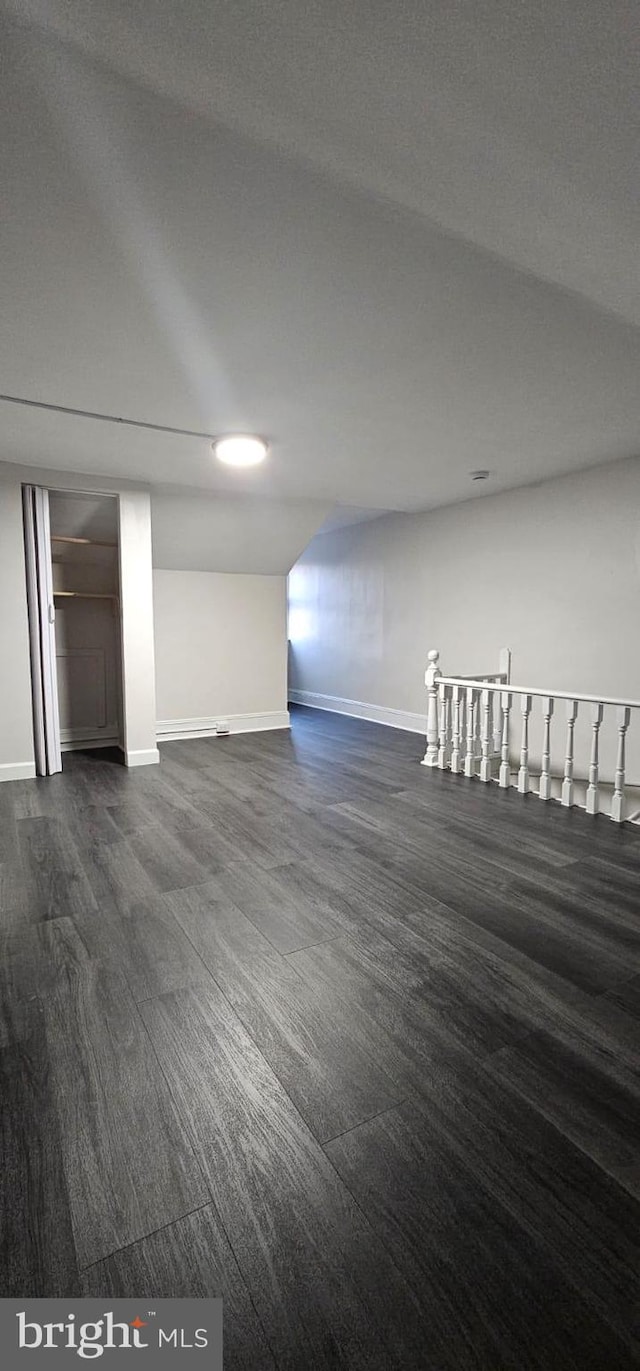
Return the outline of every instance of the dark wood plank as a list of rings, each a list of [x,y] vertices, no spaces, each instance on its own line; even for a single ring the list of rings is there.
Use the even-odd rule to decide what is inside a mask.
[[[31,917],[29,891],[26,884],[23,867],[19,859],[14,861],[0,863],[0,913],[2,917],[2,925],[6,932],[10,926],[21,928],[24,924],[25,920]],[[39,911],[33,916],[37,918]]]
[[[408,1102],[327,1145],[327,1153],[431,1315],[436,1345],[433,1366],[457,1369],[486,1367],[494,1371],[547,1371],[552,1368],[632,1367],[636,1360],[565,1278],[549,1256],[461,1163],[456,1153],[431,1125],[427,1114]]]
[[[618,980],[627,978],[640,968],[640,930],[638,926],[638,889],[640,870],[634,875],[623,873],[617,883],[607,874],[611,868],[605,863],[579,862],[550,876],[541,872],[537,882],[513,881],[509,888],[511,896],[525,915],[530,909],[539,920],[544,914],[548,922],[571,931],[574,939],[611,964],[611,972]]]
[[[402,978],[389,962],[383,964],[363,961],[362,950],[349,937],[299,951],[287,957],[312,990],[326,994],[332,1003],[336,998],[342,1005],[342,1014],[348,1018],[350,1032],[371,1054],[402,1095],[421,1090],[425,1078],[455,1063],[468,1042],[469,1030],[464,1031],[427,1004],[419,1004],[402,984]],[[482,1057],[489,1055],[489,1047],[486,1043]]]
[[[122,756],[118,748],[74,751],[65,754],[63,760],[63,773],[47,780],[47,791],[58,802],[58,791],[61,796],[63,805],[78,799],[80,803],[104,805],[117,802],[124,796],[131,793],[137,783],[124,765]],[[67,783],[68,778],[72,783],[70,787]]]
[[[636,1018],[640,1018],[640,976],[634,976],[618,985],[606,994],[603,998]]]
[[[138,1002],[164,992],[211,979],[201,958],[168,908],[162,895],[158,894],[147,900],[123,909],[118,913],[107,907],[75,921],[84,941],[92,956],[106,962],[126,978],[133,1000]]]
[[[261,930],[229,899],[224,897],[219,881],[212,882],[166,894],[163,901],[167,913],[175,920],[227,997],[232,1001],[237,987],[242,987],[248,974],[257,982],[262,975],[267,981],[285,978],[297,983],[299,979],[295,971],[277,951]]]
[[[431,901],[429,906],[400,920],[387,916],[384,935],[364,929],[351,937],[352,951],[368,976],[394,975],[402,988],[421,1005],[440,1011],[450,1031],[456,1028],[464,1033],[470,1046],[477,1050],[527,1037],[531,1031],[543,1029],[560,1042],[574,1040],[597,1052],[602,1041],[604,1053],[612,1049],[607,1039],[613,1034],[616,1056],[623,1056],[632,1071],[639,1064],[638,1041],[622,1014],[617,1015],[559,977],[437,902]]]
[[[202,812],[210,819],[220,836],[233,845],[238,861],[255,864],[259,868],[268,869],[290,860],[293,854],[276,820],[272,817],[267,818],[256,813],[253,807],[235,799],[229,792],[222,795],[210,781],[206,791],[198,796],[197,803]]]
[[[33,953],[34,929],[30,926],[25,927],[11,921],[7,928],[3,914],[0,932],[0,1048],[7,1047],[29,1036],[41,1013],[41,1008],[37,994],[37,979]]]
[[[239,861],[239,846],[219,831],[211,817],[197,814],[196,820],[176,830],[179,834],[182,847],[198,864],[204,871],[206,880]]]
[[[546,844],[522,838],[517,845],[505,845],[486,823],[481,826],[465,815],[439,815],[436,819],[430,810],[428,826],[424,814],[406,806],[395,805],[379,796],[372,800],[334,806],[338,822],[342,816],[382,840],[387,839],[418,852],[423,851],[425,842],[432,848],[435,843],[463,851],[465,865],[479,863],[487,870],[493,870],[497,881],[514,876],[525,878],[537,876],[541,867],[552,873],[560,866],[573,865],[573,859],[548,849]]]
[[[22,819],[17,823],[19,845],[31,915],[40,919],[64,916],[95,907],[94,896],[81,863],[79,853],[68,826],[62,821],[44,817]]]
[[[271,1070],[219,992],[197,988],[147,1002],[140,1008],[206,1172],[212,1196],[279,1364],[292,1367],[423,1367],[429,1331],[416,1312],[416,1302]]]
[[[29,1038],[34,1028],[40,1027],[42,1016],[42,997],[60,983],[65,983],[81,971],[89,956],[87,948],[71,918],[62,918],[33,924],[26,922],[20,928],[12,926],[6,931],[0,929],[0,1047]]]
[[[62,1153],[68,1182],[75,1241],[80,1266],[87,1266],[115,1250],[180,1217],[207,1201],[208,1194],[187,1137],[177,1118],[171,1099],[125,982],[96,961],[89,961],[79,974],[43,997],[47,1047],[60,1124]]]
[[[213,1207],[209,1205],[90,1267],[82,1274],[82,1293],[87,1298],[152,1300],[166,1298],[223,1298],[224,1371],[267,1371],[275,1366],[263,1331],[223,1229]]]
[[[297,869],[291,865],[268,870],[258,869],[247,864],[238,864],[222,871],[214,878],[212,886],[219,891],[219,898],[234,903],[258,928],[279,952],[285,953],[338,936],[345,932],[345,922],[328,902],[306,894],[299,881]]]
[[[592,850],[588,858],[557,873],[551,889],[560,892],[564,890],[572,894],[576,891],[586,897],[587,907],[595,913],[612,908],[612,896],[615,901],[615,908],[619,915],[631,915],[631,920],[622,920],[630,933],[638,928],[634,918],[638,911],[638,881],[640,877],[640,863],[633,848],[627,845],[616,854],[614,861],[605,853]],[[638,944],[637,936],[631,945],[637,952]],[[547,882],[541,882],[545,888]]]
[[[107,796],[110,816],[124,837],[153,825],[158,824],[172,832],[181,831],[186,825],[200,822],[200,815],[183,789],[172,783],[166,772],[166,766],[161,767],[151,775],[137,773],[133,784],[127,791],[115,796]]]
[[[81,1294],[73,1237],[67,1184],[63,1168],[55,1089],[50,1076],[45,1031],[40,1023],[26,1040],[0,1051],[0,1209],[1,1213],[0,1236],[1,1289],[4,1298],[72,1297]]]
[[[113,818],[114,807],[91,802],[84,805],[81,820],[76,817],[75,821],[71,819],[68,822],[71,827],[81,833],[82,847],[90,847],[94,844],[105,844],[121,841],[123,835]]]
[[[360,836],[360,828],[350,832],[353,840],[349,847],[342,846],[329,857],[325,854],[314,856],[312,871],[324,885],[332,904],[337,897],[337,908],[348,913],[359,924],[363,922],[381,927],[387,914],[398,917],[421,908],[430,896],[430,866],[428,876],[408,860],[407,853],[395,842],[391,842],[385,847],[374,834],[368,851]],[[332,820],[343,838],[346,826],[333,810]],[[318,818],[320,828],[329,810]]]
[[[213,900],[207,886],[165,897],[234,1009],[317,1138],[327,1139],[386,1108],[401,1096],[355,1035],[336,1000],[304,984],[298,975],[236,908]]]
[[[459,1059],[454,1068],[425,1076],[416,1109],[441,1139],[442,1150],[451,1150],[467,1173],[546,1251],[565,1279],[587,1300],[616,1335],[640,1358],[640,1333],[637,1273],[640,1262],[640,1205],[569,1142],[535,1110],[470,1060]]]
[[[128,840],[110,841],[94,840],[79,843],[83,865],[93,893],[95,909],[106,908],[124,911],[151,898],[158,893],[157,887],[131,848]]]
[[[613,937],[602,936],[590,937],[582,922],[580,900],[575,897],[566,913],[552,911],[547,893],[535,898],[533,888],[524,895],[507,884],[501,889],[479,869],[474,874],[469,870],[462,875],[460,862],[453,853],[442,852],[438,857],[431,854],[425,855],[425,866],[428,871],[428,894],[445,904],[564,979],[587,992],[605,991],[629,975],[628,961]]]
[[[481,980],[483,997],[501,1007],[511,1004],[519,1013],[524,1011],[527,1024],[526,1007],[533,998],[537,1020],[541,1001],[554,1003],[592,1003],[573,983],[480,925],[439,901],[432,898],[418,910],[405,913],[400,920],[388,918],[384,930],[384,936],[412,959],[415,969],[442,964],[453,967],[459,972],[461,981],[473,979]]]
[[[417,777],[407,777],[408,784],[393,796],[393,808],[416,817],[421,814],[429,829],[434,825],[437,831],[443,827],[459,836],[460,828],[469,828],[472,838],[482,843],[486,838],[494,854],[502,827],[507,827],[512,838],[509,848],[522,847],[525,853],[539,856],[545,866],[560,868],[592,855],[593,840],[584,829],[584,816],[570,810],[559,810],[555,804],[542,806],[535,795],[527,797],[483,785],[474,779],[470,781],[441,773],[440,782],[433,785]],[[606,851],[623,852],[627,840],[618,826],[611,836],[606,830],[598,833],[598,841]],[[462,781],[464,795],[456,785],[458,778]]]
[[[47,793],[48,785],[29,780],[12,782],[8,790],[3,787],[3,796],[0,802],[0,824],[3,834],[0,838],[0,860],[2,860],[6,840],[13,842],[14,838],[9,829],[9,825],[23,818],[41,817],[44,813],[43,800]]]
[[[626,1065],[615,1030],[609,1035],[583,1020],[582,1024],[566,1024],[563,1030],[534,1033],[517,1046],[499,1051],[485,1065],[494,1077],[506,1083],[611,1175],[640,1199],[640,1171],[636,1174],[640,1133],[640,1042],[636,1034],[635,1060]]]
[[[247,979],[246,988],[237,991],[233,1001],[240,1018],[316,1137],[321,1141],[327,1140],[385,1109],[402,1098],[403,1091],[381,1067],[363,1044],[361,1033],[352,1031],[348,1016],[342,1012],[338,1001],[304,985],[259,983]]]
[[[131,850],[151,880],[156,890],[161,892],[179,889],[207,881],[211,873],[195,859],[185,846],[180,832],[171,834],[165,827],[151,826],[131,834],[128,841]]]

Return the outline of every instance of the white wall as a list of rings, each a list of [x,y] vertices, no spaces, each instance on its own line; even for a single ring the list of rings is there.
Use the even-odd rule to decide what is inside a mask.
[[[20,484],[11,479],[0,467],[0,780],[20,779],[35,775],[30,682],[30,666],[22,514],[22,501]]]
[[[228,720],[232,730],[288,726],[287,682],[286,575],[298,555],[327,516],[328,505],[310,501],[257,500],[247,496],[163,489],[152,493],[152,510],[158,737],[213,734],[217,721]]]
[[[126,490],[119,494],[119,543],[123,678],[124,749],[127,765],[136,766],[159,762],[159,755],[156,744],[156,710],[150,498],[147,491]]]
[[[425,711],[424,673],[428,648],[439,647],[444,674],[497,670],[499,648],[513,649],[513,682],[640,698],[640,459],[633,459],[513,492],[485,497],[422,515],[393,515],[316,538],[302,556],[290,576],[291,699],[310,700],[309,692],[343,701],[354,701],[404,712],[395,722],[421,729]],[[630,760],[640,780],[640,745],[630,729]],[[610,766],[613,741],[605,739],[604,758]]]
[[[228,719],[232,730],[287,726],[286,587],[285,576],[231,574],[156,569],[153,573],[158,731],[160,737],[212,732],[218,720]]]

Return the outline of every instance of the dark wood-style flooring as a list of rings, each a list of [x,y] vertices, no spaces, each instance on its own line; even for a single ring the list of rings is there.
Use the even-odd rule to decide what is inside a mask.
[[[0,1295],[224,1296],[226,1368],[424,1368],[428,1371],[616,1371],[640,1365],[638,1314],[640,1263],[640,831],[420,767],[421,738],[358,721],[297,709],[292,731],[166,744],[160,767],[128,772],[103,753],[67,755],[62,776],[0,786],[0,1039],[2,1243]]]

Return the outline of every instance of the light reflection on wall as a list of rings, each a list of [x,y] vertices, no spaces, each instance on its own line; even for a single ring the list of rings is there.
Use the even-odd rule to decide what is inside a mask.
[[[315,636],[317,619],[312,607],[312,588],[310,584],[310,567],[294,567],[288,578],[288,639],[293,645],[308,641]]]

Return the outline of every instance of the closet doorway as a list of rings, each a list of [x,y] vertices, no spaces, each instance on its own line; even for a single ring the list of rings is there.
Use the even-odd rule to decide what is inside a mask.
[[[64,753],[74,749],[121,746],[123,710],[119,559],[119,497],[25,487],[25,533],[32,667],[36,769],[41,776],[62,769]]]

